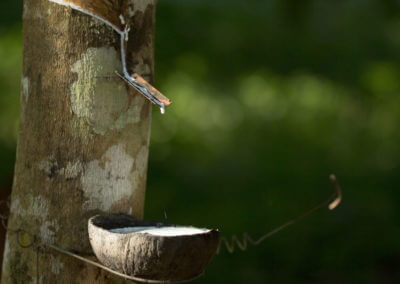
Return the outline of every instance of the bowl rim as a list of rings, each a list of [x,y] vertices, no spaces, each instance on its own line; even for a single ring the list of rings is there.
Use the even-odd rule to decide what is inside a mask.
[[[109,233],[108,234],[125,236],[130,235],[144,235],[153,237],[166,238],[188,238],[202,235],[213,234],[219,234],[219,230],[217,229],[202,228],[193,226],[179,225],[159,222],[143,220],[139,220],[130,215],[122,214],[98,214],[93,216],[88,219],[88,225],[94,227],[99,230]],[[137,227],[163,227],[186,228],[192,228],[199,229],[204,231],[196,233],[191,234],[179,235],[155,235],[148,232],[139,232],[141,231],[124,233],[117,232],[113,232],[110,230],[114,229],[128,227]],[[95,221],[101,218],[117,218],[119,217],[126,219],[122,221],[127,221],[131,224],[113,226],[109,228],[100,224],[96,223]]]

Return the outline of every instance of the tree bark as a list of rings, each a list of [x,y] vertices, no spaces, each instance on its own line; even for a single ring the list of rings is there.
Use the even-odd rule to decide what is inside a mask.
[[[35,245],[25,248],[21,246],[32,243],[52,244],[84,254],[91,253],[87,232],[87,219],[95,214],[107,212],[131,214],[142,219],[143,213],[151,117],[151,104],[135,90],[127,86],[114,72],[121,71],[120,48],[120,36],[99,20],[66,7],[43,0],[24,0],[23,19],[24,55],[19,136],[10,214],[1,283],[32,283],[38,280],[42,283],[115,283],[119,282],[108,274],[69,257],[47,249],[41,250],[38,262]],[[130,0],[131,28],[127,50],[127,57],[130,69],[134,70],[151,82],[153,71],[153,47],[155,0]],[[29,233],[17,236],[16,228]]]

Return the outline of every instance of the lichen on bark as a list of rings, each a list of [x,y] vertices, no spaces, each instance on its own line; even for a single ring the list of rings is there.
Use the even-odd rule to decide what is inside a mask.
[[[97,134],[104,134],[110,130],[118,130],[122,129],[129,123],[137,123],[140,119],[140,111],[144,103],[144,98],[140,96],[136,96],[132,98],[127,89],[126,83],[116,76],[115,72],[120,72],[121,68],[121,64],[120,57],[117,52],[113,47],[101,47],[99,48],[89,48],[78,61],[74,63],[71,70],[77,74],[77,80],[71,85],[71,107],[74,114],[80,119],[84,119],[92,130]]]

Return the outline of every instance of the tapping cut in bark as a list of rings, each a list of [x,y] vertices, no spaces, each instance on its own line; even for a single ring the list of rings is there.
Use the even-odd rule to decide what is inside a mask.
[[[154,104],[158,106],[163,115],[165,112],[165,108],[171,104],[171,101],[142,77],[136,73],[130,75],[127,68],[126,57],[126,43],[128,40],[128,36],[130,29],[129,23],[127,21],[132,15],[133,8],[129,6],[131,2],[130,0],[48,0],[48,1],[65,6],[66,6],[96,18],[112,28],[120,35],[121,51],[122,75],[117,74],[130,85],[140,92],[144,96]]]
[[[66,6],[84,13],[97,18],[108,25],[114,28],[113,29],[119,33],[122,33],[124,29],[124,20],[121,20],[120,14],[124,17],[123,11],[122,6],[129,1],[113,0],[48,0],[61,5]]]

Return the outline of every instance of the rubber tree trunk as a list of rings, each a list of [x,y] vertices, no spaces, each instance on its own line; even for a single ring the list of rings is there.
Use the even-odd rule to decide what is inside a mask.
[[[22,248],[24,244],[29,245],[34,237],[40,243],[49,243],[81,253],[91,253],[87,232],[87,221],[89,217],[102,212],[115,212],[128,213],[142,219],[143,212],[151,119],[151,104],[114,74],[121,71],[120,48],[120,36],[109,27],[92,17],[45,0],[24,0],[23,29],[24,52],[19,136],[11,205],[11,213],[8,225],[10,229],[21,229],[30,233],[20,235],[18,243],[16,233],[9,230],[5,249],[1,283],[48,283],[116,283],[110,275],[76,260],[47,249],[40,252],[38,263],[35,247]],[[128,8],[132,22],[127,53],[129,68],[133,69],[151,82],[153,70],[153,43],[155,8],[155,0],[132,0]]]

